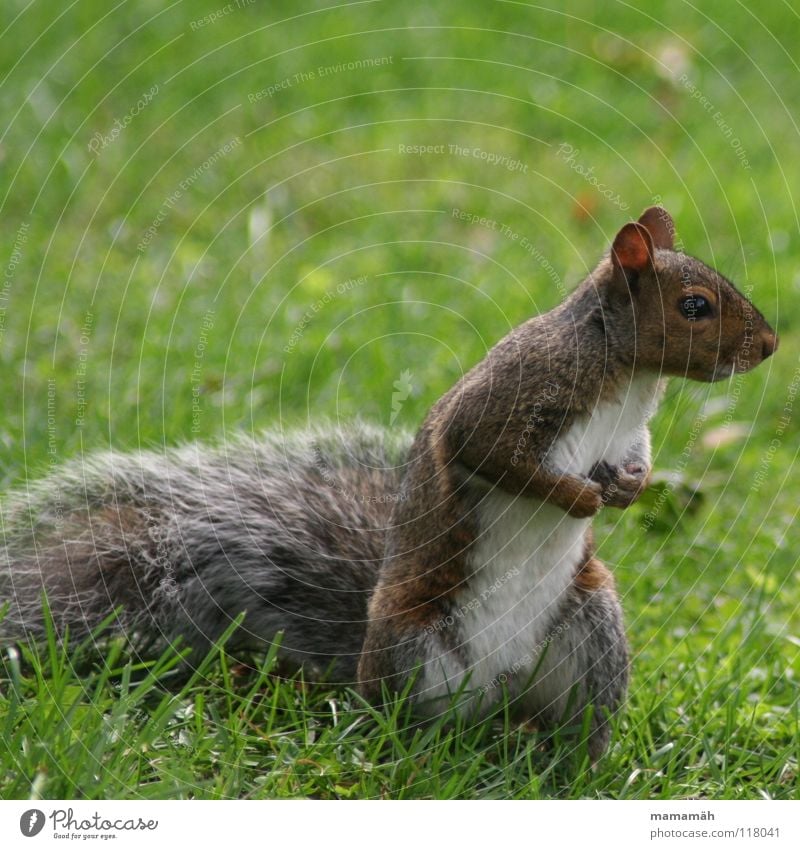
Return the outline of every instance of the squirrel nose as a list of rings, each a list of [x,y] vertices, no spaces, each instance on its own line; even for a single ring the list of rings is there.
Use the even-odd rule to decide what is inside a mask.
[[[765,359],[772,355],[777,349],[779,345],[779,341],[777,335],[769,330],[762,333],[762,358]]]

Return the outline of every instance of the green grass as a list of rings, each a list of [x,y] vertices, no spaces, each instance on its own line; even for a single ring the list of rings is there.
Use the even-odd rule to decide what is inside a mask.
[[[218,652],[191,682],[177,680],[175,655],[141,660],[113,641],[103,651],[47,646],[5,659],[0,685],[0,797],[82,797],[795,798],[798,788],[800,639],[793,529],[800,497],[796,465],[798,224],[793,192],[800,176],[796,119],[788,105],[799,78],[794,56],[800,22],[788,5],[654,2],[642,7],[573,2],[569,18],[556,5],[361,2],[346,7],[257,1],[203,27],[191,24],[225,3],[168,6],[152,1],[101,10],[93,1],[66,7],[8,1],[0,44],[0,218],[4,242],[0,302],[0,355],[7,388],[0,398],[0,473],[7,488],[85,451],[132,448],[359,415],[389,425],[393,384],[407,370],[413,387],[395,425],[413,428],[433,402],[511,326],[555,304],[586,273],[620,225],[658,197],[676,217],[682,244],[744,286],[781,335],[781,351],[755,372],[723,385],[673,383],[654,426],[655,468],[683,479],[623,514],[609,511],[597,525],[601,554],[617,574],[634,654],[632,689],[609,753],[593,772],[567,743],[552,749],[502,719],[476,727],[416,727],[402,703],[376,715],[352,693],[282,681],[263,658],[246,674]],[[158,92],[96,156],[88,147],[96,132],[107,135],[156,84]],[[514,171],[471,155],[477,149],[521,163]],[[402,154],[400,145],[444,145],[445,153]],[[384,57],[374,67],[334,70],[338,64]],[[453,215],[454,208],[498,223],[485,227]],[[580,151],[571,164],[558,151],[563,143]],[[289,79],[272,97],[254,95]]]

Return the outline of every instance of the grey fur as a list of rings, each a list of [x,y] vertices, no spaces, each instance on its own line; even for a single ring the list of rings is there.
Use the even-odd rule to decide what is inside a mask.
[[[0,637],[41,639],[44,635],[41,604],[42,589],[46,589],[58,633],[84,636],[118,606],[123,606],[115,627],[128,635],[167,641],[180,637],[201,654],[243,610],[247,615],[231,646],[261,648],[283,630],[283,657],[322,670],[334,663],[333,675],[352,683],[364,636],[367,604],[383,554],[385,527],[398,492],[403,461],[412,437],[406,433],[388,433],[362,425],[344,429],[320,429],[290,435],[269,434],[255,440],[240,437],[214,447],[190,445],[166,451],[131,454],[104,453],[73,461],[54,474],[6,497],[0,511],[5,542],[0,563],[0,599],[10,601],[10,611],[0,626]]]

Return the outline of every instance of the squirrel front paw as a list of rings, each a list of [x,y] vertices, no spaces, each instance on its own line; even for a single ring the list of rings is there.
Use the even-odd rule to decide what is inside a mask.
[[[629,506],[637,500],[647,486],[650,471],[640,463],[630,463],[623,466],[613,466],[601,460],[591,471],[590,477],[602,487],[602,501],[605,505],[623,509]]]
[[[568,514],[574,518],[588,518],[595,515],[603,505],[603,494],[604,490],[602,485],[594,480],[587,480],[579,491],[574,496],[565,507]]]

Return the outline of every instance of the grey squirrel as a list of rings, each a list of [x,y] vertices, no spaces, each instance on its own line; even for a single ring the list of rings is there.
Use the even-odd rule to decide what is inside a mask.
[[[596,268],[560,306],[517,327],[435,404],[415,436],[361,425],[237,439],[214,446],[192,445],[159,453],[101,454],[73,463],[4,499],[0,599],[11,604],[0,631],[4,641],[45,636],[40,595],[46,590],[56,629],[79,638],[120,607],[115,627],[135,639],[184,640],[199,657],[242,611],[246,617],[228,644],[231,650],[264,648],[281,632],[281,657],[342,682],[354,683],[366,698],[379,703],[383,689],[408,692],[420,712],[431,716],[450,704],[479,716],[490,712],[507,691],[515,716],[548,727],[588,721],[590,755],[596,759],[608,746],[608,719],[625,697],[629,660],[619,601],[610,572],[594,557],[590,518],[603,506],[625,508],[637,499],[650,477],[650,420],[670,375],[711,382],[752,368],[776,351],[778,338],[758,311],[724,277],[698,260],[674,250],[674,224],[665,209],[653,207],[621,229]]]

